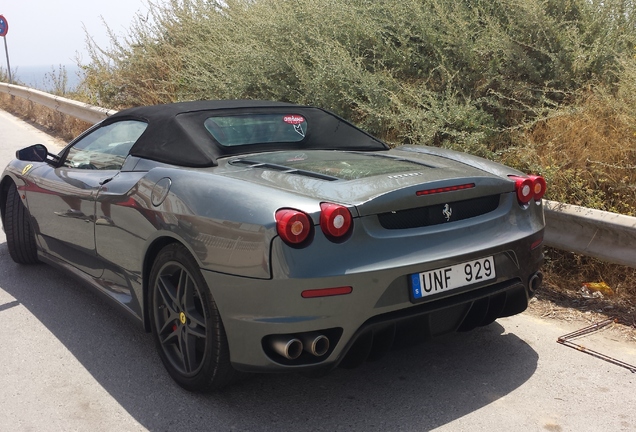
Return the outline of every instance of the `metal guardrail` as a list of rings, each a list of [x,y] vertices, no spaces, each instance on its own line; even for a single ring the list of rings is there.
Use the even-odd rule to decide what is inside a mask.
[[[544,243],[548,246],[589,256],[612,263],[625,265],[636,268],[636,217],[633,217],[602,211],[551,201],[544,200],[546,226]],[[0,91],[23,98],[88,122],[95,123],[115,113],[116,111],[93,106],[25,87],[0,83]]]
[[[545,235],[545,244],[548,246],[589,256],[605,261],[632,267],[636,267],[636,218],[624,215],[556,202],[552,201],[544,201],[546,226]]]
[[[96,123],[117,112],[115,111],[93,106],[88,104],[49,94],[45,92],[26,87],[4,83],[0,83],[0,92],[5,93],[22,98],[47,107],[64,114],[69,115],[90,123]]]

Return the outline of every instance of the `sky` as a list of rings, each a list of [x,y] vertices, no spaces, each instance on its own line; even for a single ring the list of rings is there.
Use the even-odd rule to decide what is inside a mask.
[[[137,12],[145,13],[148,9],[147,3],[143,0],[0,0],[0,14],[6,18],[9,28],[6,37],[10,63],[12,71],[21,67],[34,66],[46,66],[75,65],[77,56],[87,64],[89,60],[86,50],[84,26],[99,46],[107,47],[109,43],[106,29],[99,16],[103,17],[113,31],[119,35],[125,35]],[[0,41],[0,67],[7,69],[4,41]]]

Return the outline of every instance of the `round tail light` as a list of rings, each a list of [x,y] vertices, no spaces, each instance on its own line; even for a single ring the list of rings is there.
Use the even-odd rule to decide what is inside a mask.
[[[275,216],[277,229],[279,235],[285,243],[293,246],[297,246],[303,243],[308,238],[312,228],[312,224],[308,215],[300,211],[292,209],[281,209],[276,212]]]
[[[527,204],[534,196],[534,183],[531,178],[525,177],[510,176],[515,182],[515,187],[517,196],[519,203],[523,204]]]
[[[547,189],[547,184],[545,180],[542,176],[529,176],[533,183],[533,192],[535,201],[540,201],[545,194]]]
[[[334,240],[344,239],[349,233],[352,226],[352,217],[350,211],[345,207],[341,205],[330,203],[321,203],[320,225],[323,232],[329,239]]]

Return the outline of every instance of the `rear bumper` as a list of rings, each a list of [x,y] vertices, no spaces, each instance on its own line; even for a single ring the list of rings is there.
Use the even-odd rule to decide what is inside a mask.
[[[455,331],[468,331],[478,326],[488,325],[498,318],[523,312],[527,306],[529,297],[534,294],[519,281],[513,280],[495,284],[458,295],[373,317],[366,321],[348,342],[341,357],[335,364],[347,367],[357,366],[368,358],[375,358],[383,354],[395,343],[400,344],[417,342]]]
[[[543,234],[542,230],[529,236],[501,245],[445,259],[431,260],[406,265],[325,277],[302,278],[274,278],[270,280],[258,280],[202,271],[219,309],[228,338],[231,360],[235,368],[245,371],[310,371],[316,369],[326,370],[338,366],[353,366],[388,349],[395,340],[432,337],[450,332],[468,330],[476,326],[489,324],[497,318],[517,314],[526,309],[528,300],[533,294],[533,278],[540,277],[539,269],[543,259],[541,248],[530,249]],[[438,294],[416,304],[411,301],[409,280],[411,274],[486,257],[494,256],[497,275],[496,279]],[[318,357],[304,351],[297,359],[285,359],[271,348],[270,339],[274,334],[300,338],[309,332],[326,335],[331,341],[327,354]],[[303,290],[349,286],[354,290],[349,294],[330,297],[303,298],[301,294]]]

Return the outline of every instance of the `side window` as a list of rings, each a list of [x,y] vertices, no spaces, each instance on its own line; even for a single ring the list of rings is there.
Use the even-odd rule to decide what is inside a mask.
[[[121,168],[131,148],[147,127],[145,122],[133,120],[125,120],[99,128],[75,143],[68,153],[63,163],[66,167],[83,169],[116,170]]]

